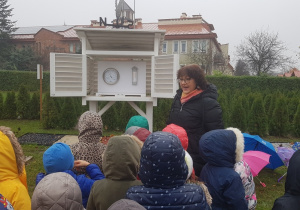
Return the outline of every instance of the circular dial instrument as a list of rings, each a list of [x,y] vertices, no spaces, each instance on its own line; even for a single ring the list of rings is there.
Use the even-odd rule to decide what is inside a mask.
[[[103,78],[104,82],[110,85],[113,85],[117,83],[119,79],[120,75],[119,77],[119,73],[117,69],[113,68],[107,68],[103,73]]]

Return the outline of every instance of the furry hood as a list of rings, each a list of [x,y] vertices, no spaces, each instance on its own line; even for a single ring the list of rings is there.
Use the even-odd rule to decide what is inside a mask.
[[[9,171],[16,174],[20,175],[23,173],[25,164],[25,157],[21,146],[19,143],[17,138],[10,128],[4,126],[0,126],[0,147],[2,151],[0,154],[0,172],[3,170]],[[0,175],[0,179],[1,181],[1,177]],[[8,152],[3,152],[6,151]]]
[[[202,158],[207,162],[212,165],[220,167],[228,167],[233,168],[235,163],[241,161],[243,156],[244,150],[244,138],[240,130],[236,128],[228,128],[226,129],[219,129],[208,132],[202,136],[199,142],[199,152]]]

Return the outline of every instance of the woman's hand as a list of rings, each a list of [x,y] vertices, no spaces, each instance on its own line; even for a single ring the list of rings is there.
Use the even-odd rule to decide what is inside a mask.
[[[88,166],[90,163],[86,161],[82,160],[75,160],[74,162],[74,166],[75,168],[84,167]]]

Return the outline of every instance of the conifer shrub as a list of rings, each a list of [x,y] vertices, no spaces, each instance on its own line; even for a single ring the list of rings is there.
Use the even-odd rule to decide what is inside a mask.
[[[40,119],[40,96],[38,92],[34,92],[31,97],[30,104],[30,110],[29,108],[30,115],[29,119]]]
[[[6,98],[4,102],[3,111],[3,119],[15,119],[17,118],[16,107],[16,93],[14,91],[10,91],[9,93],[8,91]]]
[[[70,97],[66,97],[64,98],[64,102],[62,105],[61,111],[59,115],[59,122],[60,128],[65,129],[70,129],[74,128],[77,122],[78,121],[76,112],[75,111],[74,99]]]
[[[60,108],[55,100],[57,98],[50,97],[50,93],[46,93],[46,94],[43,100],[42,120],[42,124],[43,128],[48,129],[55,128],[59,128],[59,114],[58,110],[60,110]]]
[[[226,93],[224,91],[220,91],[219,94],[218,101],[221,107],[222,111],[222,115],[224,127],[229,127],[230,123],[230,118],[231,120],[230,116],[231,112],[228,100],[230,100],[227,97]]]
[[[17,115],[19,119],[30,119],[30,100],[31,100],[29,92],[26,86],[25,85],[21,85],[18,91],[16,101],[17,111]]]
[[[233,127],[238,128],[243,132],[245,132],[247,130],[246,123],[246,113],[244,108],[243,107],[243,100],[244,100],[242,96],[236,96],[233,100],[232,110],[231,111],[231,115],[230,126]]]
[[[300,137],[300,104],[298,104],[297,110],[294,117],[293,122],[293,132],[296,137]]]
[[[3,112],[4,106],[3,99],[3,95],[0,91],[0,119],[3,119]]]
[[[272,114],[272,118],[270,121],[269,133],[270,135],[279,136],[286,136],[288,132],[289,122],[288,116],[287,105],[285,97],[282,94],[276,101],[275,107]]]
[[[262,95],[261,95],[257,93],[255,98],[251,107],[249,118],[248,129],[249,133],[252,134],[263,136],[265,136],[267,133],[268,127],[267,122],[267,116],[265,112],[264,104],[263,102]]]
[[[162,130],[165,126],[166,128],[166,123],[169,116],[173,100],[174,99],[159,98],[158,101],[156,108],[155,106],[153,112],[153,118],[156,120],[153,120],[153,130],[157,131],[158,130]]]

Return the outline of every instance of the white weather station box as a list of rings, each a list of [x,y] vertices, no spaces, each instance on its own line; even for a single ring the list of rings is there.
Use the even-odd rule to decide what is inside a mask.
[[[140,61],[98,61],[98,89],[97,96],[146,96],[146,62]]]

